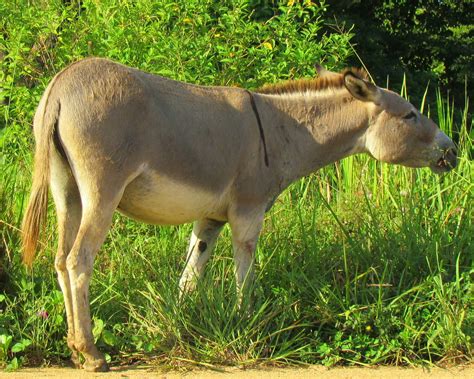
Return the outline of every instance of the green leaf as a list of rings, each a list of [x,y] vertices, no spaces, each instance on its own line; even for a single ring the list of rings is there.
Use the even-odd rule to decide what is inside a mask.
[[[19,362],[17,358],[18,357],[16,357],[12,359],[6,367],[6,371],[13,371],[18,369],[20,365],[19,366]]]
[[[110,363],[111,361],[111,356],[107,353],[103,354],[105,355],[105,359],[107,363]]]
[[[102,333],[102,337],[104,342],[108,345],[111,346],[116,346],[118,341],[117,337],[110,331],[106,329],[104,329]]]
[[[12,340],[12,336],[8,335],[0,335],[0,347],[1,347],[5,350],[7,350],[8,349],[10,345]]]
[[[99,319],[95,319],[94,321],[93,334],[95,341],[96,343],[103,331],[105,325],[103,320]]]
[[[151,343],[146,343],[143,347],[144,351],[148,353],[151,353],[153,351],[154,347],[155,346]]]
[[[24,351],[27,347],[31,345],[32,341],[28,339],[23,339],[19,342],[14,344],[11,349],[12,352],[15,353]]]
[[[20,341],[12,346],[11,351],[14,353],[16,353],[24,351],[25,347]]]

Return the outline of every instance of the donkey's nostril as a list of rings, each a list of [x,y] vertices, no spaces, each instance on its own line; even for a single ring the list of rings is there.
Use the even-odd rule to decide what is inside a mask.
[[[456,148],[452,147],[454,148],[449,148],[445,150],[445,157],[457,157],[457,152]]]
[[[450,168],[455,168],[457,164],[457,149],[453,147],[445,150],[444,156],[443,159],[447,164],[449,167]]]

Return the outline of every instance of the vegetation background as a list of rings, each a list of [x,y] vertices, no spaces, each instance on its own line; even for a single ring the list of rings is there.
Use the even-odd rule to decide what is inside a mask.
[[[18,230],[30,184],[33,140],[31,130],[32,117],[42,92],[53,75],[73,61],[88,56],[104,56],[144,70],[193,83],[255,88],[267,82],[315,76],[315,62],[335,70],[362,62],[380,85],[387,83],[405,96],[412,95],[416,104],[458,142],[460,150],[459,168],[442,178],[427,171],[383,165],[364,156],[349,158],[298,181],[283,193],[267,217],[257,252],[257,275],[253,313],[240,312],[236,299],[229,231],[225,229],[205,276],[195,293],[180,304],[177,298],[178,278],[183,267],[190,226],[158,227],[136,223],[119,215],[97,260],[91,292],[95,339],[110,361],[122,363],[151,358],[172,365],[254,364],[258,362],[344,364],[409,364],[459,362],[472,359],[473,312],[473,151],[469,91],[472,80],[472,1],[312,1],[204,0],[174,1],[16,0],[0,3],[0,366],[13,370],[19,366],[61,362],[68,357],[64,308],[53,266],[56,241],[53,203],[41,245],[42,251],[30,273],[21,265]]]

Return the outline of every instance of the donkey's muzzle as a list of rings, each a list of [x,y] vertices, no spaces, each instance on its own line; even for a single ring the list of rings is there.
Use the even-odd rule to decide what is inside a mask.
[[[432,153],[433,153],[431,162],[430,167],[433,172],[440,174],[447,172],[453,169],[457,166],[457,151],[456,147],[454,143],[446,134],[439,130],[434,141]]]

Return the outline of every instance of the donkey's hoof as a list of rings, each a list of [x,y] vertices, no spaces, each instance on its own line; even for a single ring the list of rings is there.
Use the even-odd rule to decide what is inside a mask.
[[[86,360],[83,366],[83,367],[86,371],[93,372],[105,372],[109,371],[109,367],[104,359],[99,359],[95,360]]]
[[[80,359],[79,354],[78,352],[73,352],[72,357],[71,355],[70,363],[73,368],[80,369],[81,367]]]

